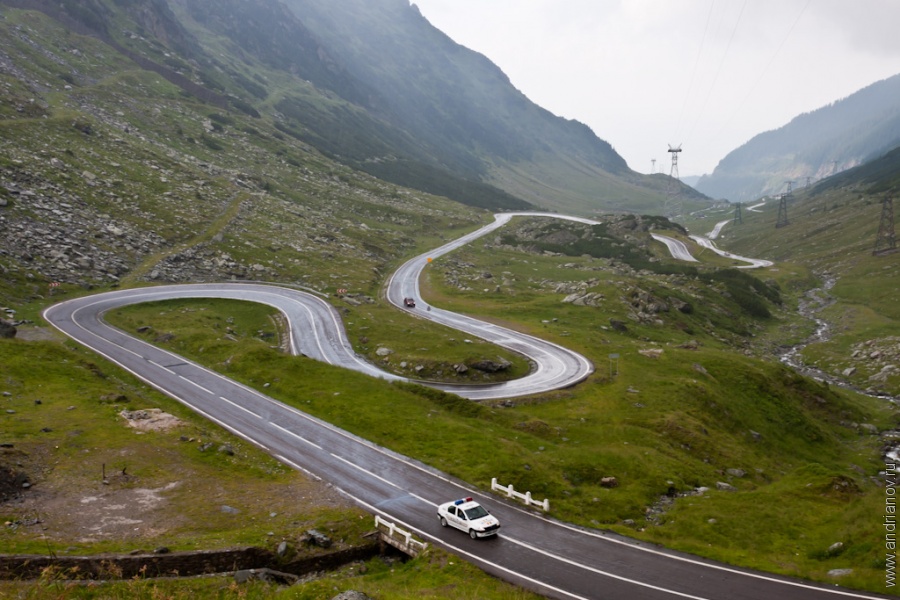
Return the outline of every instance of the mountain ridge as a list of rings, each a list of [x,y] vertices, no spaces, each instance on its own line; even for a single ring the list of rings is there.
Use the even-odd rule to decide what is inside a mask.
[[[696,184],[697,190],[712,197],[743,201],[784,191],[787,180],[802,184],[808,178],[813,182],[877,158],[900,144],[900,74],[865,87],[851,95],[810,112],[799,115],[782,127],[759,134],[724,157],[711,174],[702,176]]]
[[[318,2],[314,0],[264,0],[253,5],[233,0],[155,0],[149,3],[63,0],[59,2],[10,0],[8,6],[37,9],[97,36],[145,68],[157,72],[196,97],[217,106],[277,120],[284,132],[316,147],[333,158],[388,181],[442,195],[467,204],[504,210],[539,209],[562,211],[589,216],[604,211],[661,213],[668,185],[656,178],[633,172],[611,146],[583,123],[556,116],[535,104],[512,85],[505,73],[484,56],[460,45],[434,27],[414,7],[401,0]],[[679,181],[678,192],[695,203],[709,203],[707,199]]]

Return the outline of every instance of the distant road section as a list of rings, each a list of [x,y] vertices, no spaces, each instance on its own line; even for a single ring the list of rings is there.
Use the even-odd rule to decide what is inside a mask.
[[[749,263],[749,264],[736,266],[740,269],[749,269],[773,266],[774,262],[762,259],[753,259],[733,254],[729,252],[718,249],[713,241],[707,238],[700,236],[691,236],[691,238],[701,245],[724,257],[735,260]]]
[[[707,237],[699,236],[691,236],[697,243],[715,252],[720,255],[731,259],[749,263],[748,265],[743,265],[736,267],[745,269],[767,267],[774,265],[772,261],[761,259],[753,259],[737,255],[718,249],[712,240],[717,239],[720,234],[723,227],[732,221],[731,219],[717,222],[714,228]],[[749,208],[748,210],[752,210],[763,204],[763,203]]]
[[[748,258],[725,251],[719,249],[712,240],[719,235],[721,228],[730,221],[724,221],[717,224],[714,230],[710,233],[709,238],[695,235],[690,236],[696,243],[726,258],[748,263],[749,264],[736,267],[740,269],[747,269],[773,266],[773,262],[768,260]],[[657,234],[651,234],[654,240],[665,244],[674,259],[690,262],[698,262],[684,243],[674,238]]]
[[[692,256],[689,250],[685,244],[679,240],[666,236],[655,234],[651,234],[654,240],[664,243],[668,249],[673,258],[680,260],[691,262],[698,262],[696,258]]]

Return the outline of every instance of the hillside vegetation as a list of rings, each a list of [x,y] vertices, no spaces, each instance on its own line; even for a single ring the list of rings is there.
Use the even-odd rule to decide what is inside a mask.
[[[591,215],[604,210],[661,211],[665,187],[656,179],[632,172],[614,150],[583,124],[562,119],[533,104],[511,85],[507,77],[484,57],[454,43],[428,23],[406,0],[311,2],[269,0],[254,2],[197,0],[190,2],[155,0],[141,5],[103,0],[51,2],[47,0],[3,0],[6,5],[44,10],[72,30],[98,37],[144,69],[155,72],[197,99],[267,121],[284,133],[313,146],[332,159],[397,184],[445,196],[466,204],[494,209],[543,208]],[[678,184],[683,195],[703,204],[708,200],[689,187]]]
[[[823,337],[804,347],[799,356],[807,366],[818,368],[830,376],[845,379],[857,387],[878,395],[897,396],[900,391],[900,324],[900,314],[896,300],[900,274],[900,252],[875,252],[890,249],[887,240],[894,231],[893,210],[900,187],[900,150],[893,150],[880,158],[797,191],[784,201],[788,224],[777,228],[780,199],[774,198],[743,205],[741,224],[733,223],[731,207],[707,213],[704,220],[691,223],[691,229],[707,232],[717,220],[730,220],[723,230],[719,245],[735,252],[803,266],[813,279],[813,290],[805,300],[827,324]],[[793,282],[800,290],[805,284]]]
[[[271,109],[289,95],[327,111],[355,110],[343,100],[296,81],[257,58],[242,60],[222,32],[188,33],[166,19],[136,22],[134,15],[181,15],[188,2],[62,2],[70,17],[105,27],[110,39],[85,34],[41,12],[2,7],[0,23],[0,302],[17,335],[0,341],[3,471],[11,499],[0,503],[0,544],[11,551],[59,555],[243,546],[304,548],[299,537],[308,526],[327,529],[343,547],[362,543],[370,518],[321,485],[284,466],[45,327],[39,311],[56,300],[117,287],[198,281],[265,281],[305,289],[324,296],[338,308],[357,352],[395,372],[408,374],[420,365],[436,378],[483,377],[450,366],[500,356],[518,370],[529,368],[520,358],[393,310],[380,296],[386,279],[400,262],[490,222],[490,210],[376,178],[317,148],[307,105],[294,103],[296,118]],[[266,307],[200,301],[134,306],[107,316],[114,323],[323,419],[487,489],[492,476],[552,500],[553,517],[737,564],[857,588],[884,592],[883,459],[898,421],[894,405],[798,374],[777,360],[772,349],[806,342],[816,326],[796,308],[826,272],[838,276],[831,313],[841,317],[834,350],[897,336],[893,282],[897,258],[866,255],[880,205],[871,182],[856,192],[844,185],[792,207],[792,225],[774,231],[771,209],[751,214],[722,241],[738,252],[779,261],[773,268],[744,272],[732,261],[693,247],[700,263],[675,262],[650,235],[658,231],[690,242],[683,227],[658,216],[604,215],[597,227],[529,217],[431,263],[420,285],[429,302],[545,337],[587,355],[598,370],[575,389],[484,405],[417,386],[386,383],[281,352],[281,320]],[[282,591],[315,597],[352,588],[387,597],[531,597],[461,565],[458,557],[438,551],[394,567],[377,560]],[[130,596],[271,597],[275,588],[208,582],[123,582],[110,595]],[[179,419],[168,432],[134,432],[121,411],[155,408]],[[44,585],[5,583],[0,592],[55,598],[70,589],[51,573]],[[377,101],[338,67],[319,74],[307,72]],[[149,489],[159,503],[118,520],[119,508]],[[896,395],[896,375],[865,384]],[[254,81],[267,92],[250,103]],[[825,199],[821,219],[811,210]]]

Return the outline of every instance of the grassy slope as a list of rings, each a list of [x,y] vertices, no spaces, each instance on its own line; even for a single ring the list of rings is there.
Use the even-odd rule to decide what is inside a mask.
[[[622,318],[623,306],[615,301],[629,285],[616,275],[594,287],[609,299],[599,311],[586,315],[545,295],[541,301],[526,295],[521,284],[508,292],[515,295],[517,319],[543,324],[541,335],[560,335],[557,342],[576,345],[591,357],[602,373],[610,354],[619,354],[620,376],[605,390],[583,390],[563,407],[551,402],[534,409],[536,418],[563,429],[560,435],[572,439],[570,426],[578,430],[589,413],[597,422],[589,438],[603,441],[584,454],[593,458],[582,467],[591,475],[636,473],[649,490],[671,481],[679,491],[688,485],[712,485],[708,477],[721,477],[742,489],[739,495],[714,493],[712,497],[683,499],[643,535],[695,552],[777,571],[795,569],[820,577],[838,561],[824,556],[825,540],[839,533],[855,539],[853,564],[867,563],[871,580],[877,580],[880,563],[876,515],[883,500],[879,486],[860,474],[874,475],[881,466],[877,451],[881,441],[846,426],[873,410],[882,426],[891,426],[896,418],[889,406],[859,398],[843,398],[824,386],[806,381],[770,363],[739,357],[716,342],[723,329],[704,332],[701,323],[712,315],[695,315],[697,322],[676,324],[677,318],[664,314],[665,327],[640,327],[623,337],[604,327],[609,316]],[[454,292],[445,300],[454,308],[502,318],[503,308],[486,294]],[[764,330],[753,330],[761,341],[794,325],[789,312],[772,319]],[[529,281],[558,280],[561,276],[535,267],[536,258],[518,268],[532,271]],[[478,258],[510,271],[510,257],[492,249]],[[789,273],[805,278],[805,270],[780,266],[760,275],[764,278]],[[654,362],[635,352],[639,347],[664,348],[662,356]],[[835,480],[840,486],[845,476],[853,479],[849,496],[829,491]],[[690,336],[701,341],[700,351],[681,350],[675,346]],[[621,488],[599,491],[600,505],[621,494]],[[746,478],[730,479],[724,471],[735,466],[749,473]],[[791,498],[790,506],[772,510],[771,498]],[[852,524],[848,530],[833,524],[843,519]],[[547,419],[567,415],[562,422]],[[639,284],[647,289],[649,282],[643,278]],[[712,314],[723,310],[712,305]]]
[[[620,177],[616,177],[598,168],[557,157],[544,155],[538,160],[515,163],[500,163],[493,169],[492,178],[497,185],[545,210],[590,216],[594,216],[602,212],[633,211],[644,213],[661,213],[664,196],[657,190],[631,184]]]
[[[338,511],[302,497],[307,479],[155,391],[78,347],[56,341],[33,342],[3,339],[0,349],[3,358],[4,440],[14,442],[7,456],[29,473],[39,494],[66,497],[77,507],[79,500],[142,488],[166,491],[168,508],[162,508],[149,519],[136,522],[130,535],[112,537],[104,533],[103,521],[78,524],[79,514],[72,505],[67,514],[22,514],[18,502],[2,506],[3,520],[14,522],[33,516],[43,520],[38,527],[4,527],[0,534],[6,552],[42,554],[49,551],[73,553],[126,552],[150,543],[176,550],[211,549],[243,544],[270,545],[269,530],[302,532],[306,527],[320,526],[357,537],[366,527],[354,526],[354,511],[345,503]],[[160,408],[183,421],[175,430],[141,433],[127,427],[120,411]],[[219,504],[227,504],[241,511],[240,518],[219,509]],[[270,505],[262,507],[254,496],[266,493]],[[227,444],[234,450],[233,456],[214,449]],[[208,442],[213,445],[211,450],[200,449]],[[101,483],[105,472],[110,484]]]
[[[335,541],[333,549],[366,542],[361,535],[372,530],[371,517],[353,507],[332,490],[287,467],[98,358],[58,338],[50,341],[0,340],[0,359],[3,395],[2,437],[14,446],[2,449],[1,462],[27,474],[34,487],[26,496],[39,495],[42,503],[18,502],[0,504],[0,545],[9,553],[86,555],[167,547],[174,551],[203,550],[250,545],[274,549],[279,542],[287,540],[292,556],[313,555],[300,538],[311,527],[326,533]],[[283,593],[288,597],[319,598],[322,594],[357,588],[383,598],[406,598],[412,589],[425,598],[532,598],[536,597],[485,575],[445,552],[434,550],[410,564],[388,564],[378,559],[348,567],[325,578]],[[230,578],[113,582],[87,588],[71,582],[78,574],[49,571],[37,582],[0,582],[0,597],[39,598],[270,598],[278,592],[275,586],[260,583],[237,586]],[[268,347],[259,334],[275,330],[265,311],[235,305],[224,311],[233,321],[230,346],[254,349]],[[178,417],[182,423],[170,431],[141,433],[126,426],[120,411],[159,408]],[[322,383],[340,385],[345,374],[333,371]],[[61,503],[66,508],[35,512],[44,502]],[[150,498],[160,499],[151,511],[139,508]],[[129,524],[121,532],[114,524],[125,516]],[[183,314],[204,314],[204,307]],[[106,504],[106,512],[89,509]],[[233,453],[217,450],[227,445]]]
[[[739,563],[820,578],[827,569],[852,566],[856,575],[840,582],[879,590],[879,486],[870,478],[877,472],[880,441],[846,424],[870,422],[884,429],[894,424],[885,407],[800,379],[776,363],[758,359],[732,323],[736,307],[726,302],[706,313],[662,315],[663,325],[631,323],[625,298],[634,288],[708,301],[720,292],[719,286],[616,272],[606,261],[515,253],[485,242],[461,253],[475,282],[485,270],[508,282],[459,290],[443,274],[457,268],[444,256],[423,283],[434,303],[511,324],[583,351],[599,368],[585,385],[508,407],[479,407],[342,373],[308,361],[284,357],[257,340],[255,332],[269,328],[265,316],[228,307],[199,313],[213,321],[194,321],[200,311],[184,312],[185,325],[151,307],[124,316],[174,333],[177,349],[258,386],[353,430],[484,486],[493,475],[550,498],[559,516]],[[487,218],[443,200],[397,188],[339,167],[257,121],[231,114],[218,130],[203,126],[211,111],[155,77],[129,67],[107,78],[114,57],[91,40],[78,40],[92,51],[64,56],[88,76],[75,88],[98,108],[88,115],[77,112],[79,104],[62,86],[59,63],[35,56],[36,72],[47,81],[46,112],[3,122],[2,167],[44,176],[85,200],[85,210],[157,231],[164,240],[157,255],[131,257],[131,265],[147,270],[163,255],[200,242],[245,264],[263,265],[266,278],[330,291],[342,286],[377,298],[384,277],[400,260],[473,228]],[[179,407],[83,352],[58,342],[10,342],[0,344],[4,382],[14,393],[15,412],[5,415],[17,444],[34,444],[41,407],[53,409],[65,457],[46,477],[76,477],[84,488],[96,475],[96,464],[85,460],[95,448],[117,466],[117,452],[136,452],[132,436],[102,426],[116,420],[115,410],[98,399],[119,392],[190,419]],[[427,351],[454,359],[454,336],[425,329],[377,303],[348,313],[351,338],[362,347],[361,337],[399,346],[391,361],[422,359],[408,342],[410,332],[431,335]],[[219,487],[216,460],[241,473],[248,487],[287,485],[295,475],[244,448],[233,463],[210,455],[191,456],[192,446],[165,438],[159,441],[183,467]],[[45,289],[38,267],[17,267],[0,281],[0,297],[23,317],[37,320]],[[644,512],[672,488],[681,493],[728,478],[728,468],[742,468],[748,475],[729,480],[740,490],[680,498],[665,513],[646,522]],[[257,525],[204,532],[185,530],[164,541],[178,547],[195,538],[213,546],[257,539],[262,530]],[[598,308],[563,304],[555,283],[596,279],[592,288],[606,297]],[[788,264],[760,274],[780,281],[791,299],[809,284],[808,270]],[[426,448],[413,436],[397,438],[381,419],[386,407],[408,413],[407,428],[426,427]],[[480,449],[492,462],[473,466],[445,461],[443,451],[461,442]],[[761,339],[790,324],[788,335],[802,337],[789,312],[768,322],[741,324]],[[128,471],[154,484],[172,478],[148,458],[129,464]],[[41,534],[23,530],[3,531],[22,549],[44,543]],[[12,11],[3,27],[20,18],[34,37],[41,20]],[[223,339],[223,321],[238,317],[239,342]],[[88,120],[98,135],[87,138],[72,126],[72,116]],[[767,257],[773,245],[757,248],[749,241],[734,250]],[[619,334],[609,327],[610,317],[629,321],[629,332]],[[600,476],[618,476],[621,486],[610,490],[599,485]],[[65,161],[70,170],[42,169],[52,156]],[[11,33],[3,38],[31,56],[30,46]],[[833,557],[824,554],[833,541],[844,542],[844,554]],[[104,185],[90,186],[77,173],[93,171]],[[112,116],[130,124],[131,136],[109,124]],[[608,372],[612,353],[620,354],[616,378]],[[223,440],[209,426],[191,419],[192,426]],[[66,40],[67,33],[50,28],[46,39]],[[31,92],[9,83],[26,105]],[[107,378],[97,377],[85,363],[100,364]],[[94,548],[130,547],[121,540]],[[656,360],[639,351],[664,350]],[[205,182],[199,195],[190,190],[197,180]],[[679,347],[695,338],[698,350]],[[87,448],[84,439],[107,441]],[[71,417],[86,414],[74,429]],[[248,469],[245,462],[270,466]],[[44,402],[33,404],[38,389]]]
[[[900,332],[900,309],[896,301],[900,271],[900,253],[872,256],[881,216],[883,193],[873,194],[867,191],[868,186],[859,185],[829,191],[813,196],[800,192],[787,206],[789,226],[775,228],[779,202],[771,199],[755,211],[742,210],[742,224],[728,224],[718,245],[735,253],[771,259],[782,263],[773,275],[800,291],[834,280],[834,286],[827,292],[834,300],[817,315],[828,322],[830,339],[808,345],[801,353],[804,362],[836,375],[853,366],[858,370],[847,378],[862,389],[874,384],[877,390],[892,395],[900,394],[900,372],[893,370],[883,382],[875,383],[868,380],[881,369],[873,362],[854,360],[853,353],[865,343],[874,340],[877,346],[894,347]],[[716,221],[729,219],[730,209],[692,225],[699,232],[707,232]]]

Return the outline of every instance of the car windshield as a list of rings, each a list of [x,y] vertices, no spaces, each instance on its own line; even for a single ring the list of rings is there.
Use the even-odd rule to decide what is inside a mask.
[[[483,518],[489,514],[482,506],[478,505],[464,511],[468,520],[473,520]]]

